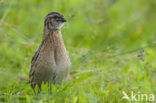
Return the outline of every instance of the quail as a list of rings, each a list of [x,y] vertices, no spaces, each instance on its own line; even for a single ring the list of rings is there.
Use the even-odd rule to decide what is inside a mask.
[[[43,81],[43,83],[48,83],[50,86],[50,92],[51,90],[51,84],[56,84],[61,85],[63,80],[67,78],[69,74],[70,68],[70,60],[67,52],[64,43],[61,33],[61,27],[63,27],[64,23],[67,22],[63,15],[57,12],[51,12],[45,17],[44,24],[44,31],[42,41],[37,51],[34,55],[31,62],[31,68],[29,74],[29,81],[31,84],[31,86],[35,93],[35,87],[38,86],[38,90],[40,93],[41,89],[41,85]]]

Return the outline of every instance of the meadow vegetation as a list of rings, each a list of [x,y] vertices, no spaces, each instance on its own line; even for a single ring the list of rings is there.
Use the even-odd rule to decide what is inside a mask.
[[[156,94],[156,14],[155,16],[156,8],[156,0],[0,0],[0,102],[26,103],[41,103],[45,102],[54,103],[127,103],[133,101],[122,100],[124,90],[129,96],[132,91],[137,94]],[[32,57],[37,49],[42,39],[44,22],[44,18],[50,11],[57,11],[62,13],[68,21],[63,28],[62,32],[65,44],[72,62],[71,71],[71,76],[76,79],[71,79],[69,82],[58,89],[53,84],[52,95],[48,95],[47,86],[43,85],[43,90],[40,94],[36,96],[28,83],[29,71]],[[155,100],[156,102],[156,95]]]

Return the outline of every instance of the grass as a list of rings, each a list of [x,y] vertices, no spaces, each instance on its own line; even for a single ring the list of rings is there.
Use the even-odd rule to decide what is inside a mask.
[[[40,0],[1,0],[0,3],[0,102],[11,102],[15,103],[22,102],[30,103],[34,102],[39,103],[45,102],[54,103],[129,103],[134,101],[122,100],[124,90],[130,97],[132,91],[136,94],[156,94],[156,76],[155,78],[156,70],[156,53],[155,55],[156,47],[154,43],[156,40],[155,30],[156,24],[155,16],[156,4],[155,0],[132,0],[128,1],[122,0],[57,0],[50,1]],[[43,84],[43,92],[36,96],[34,94],[28,82],[28,78],[31,60],[41,41],[43,32],[43,21],[45,16],[52,11],[58,11],[64,14],[68,22],[62,30],[63,37],[72,62],[71,73],[72,76],[77,78],[70,81],[59,89],[53,86],[53,93],[50,97],[47,92],[47,86]]]

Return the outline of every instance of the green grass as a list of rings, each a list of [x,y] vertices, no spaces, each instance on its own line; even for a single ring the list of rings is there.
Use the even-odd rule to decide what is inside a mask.
[[[124,103],[129,103],[133,101],[122,100],[123,94],[123,90],[130,96],[131,91],[137,94],[156,94],[156,53],[155,55],[156,45],[154,45],[154,41],[156,41],[156,17],[155,13],[156,9],[156,0],[128,0],[130,1],[122,0],[3,0],[0,3],[0,102],[11,102],[16,103],[20,102],[23,103],[25,102],[30,103],[34,102],[39,103],[45,102],[54,103]],[[71,75],[78,78],[70,81],[59,89],[53,86],[53,94],[49,97],[47,90],[47,86],[43,84],[43,91],[37,96],[35,96],[28,82],[28,78],[31,61],[31,59],[38,47],[42,39],[44,18],[50,11],[58,11],[64,14],[68,21],[62,30],[63,37],[72,62]]]

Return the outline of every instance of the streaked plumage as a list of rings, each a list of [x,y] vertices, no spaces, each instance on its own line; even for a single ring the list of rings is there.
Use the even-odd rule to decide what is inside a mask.
[[[67,53],[61,33],[60,29],[64,22],[66,22],[64,16],[59,13],[55,12],[52,12],[47,15],[45,19],[43,39],[39,48],[35,54],[32,59],[30,72],[29,73],[29,80],[31,84],[31,87],[34,89],[37,84],[39,88],[39,92],[41,90],[41,86],[42,82],[47,83],[61,84],[63,79],[66,79],[69,73],[70,62],[69,57]]]

